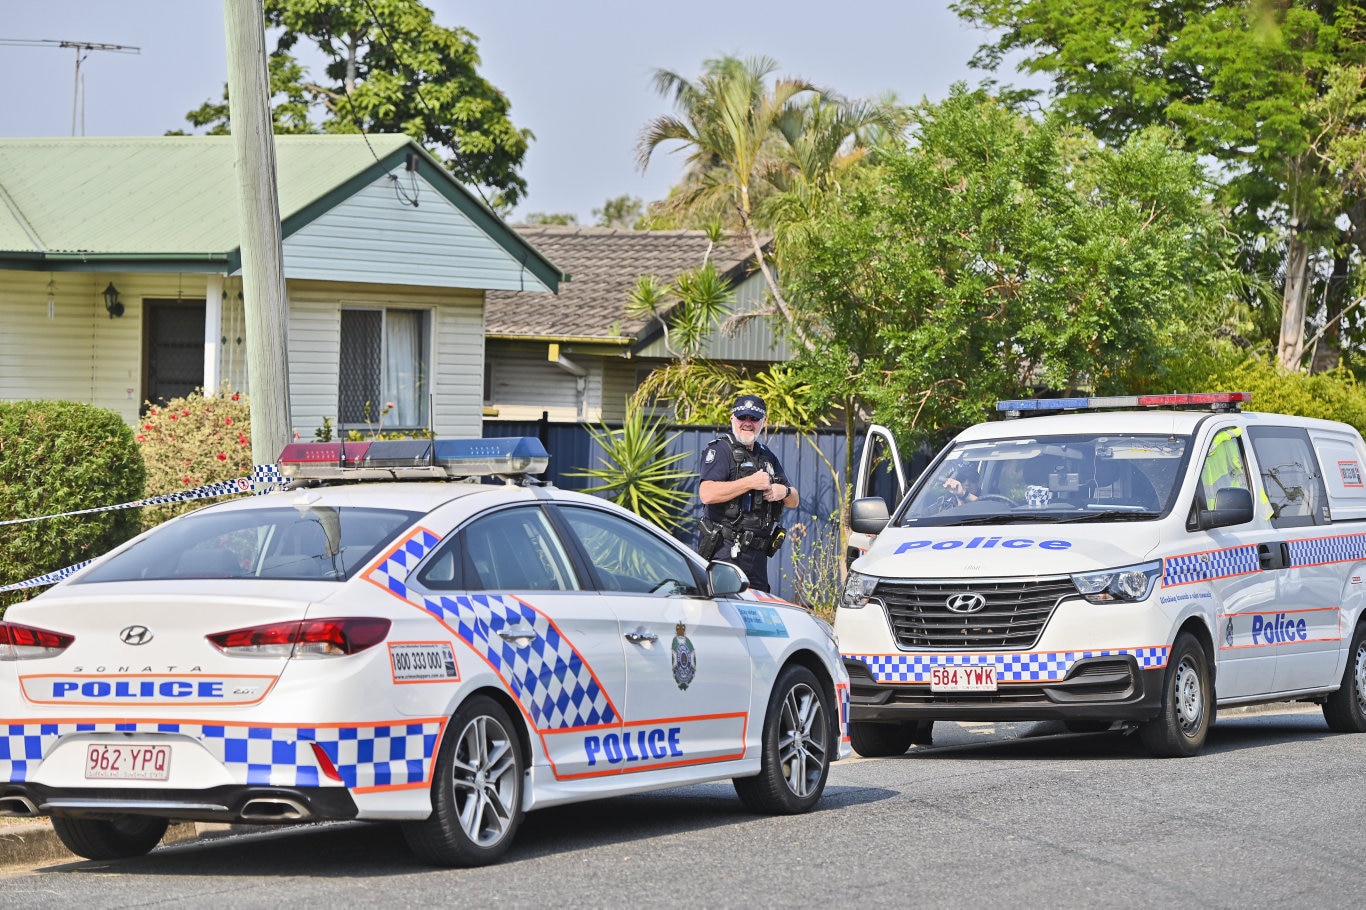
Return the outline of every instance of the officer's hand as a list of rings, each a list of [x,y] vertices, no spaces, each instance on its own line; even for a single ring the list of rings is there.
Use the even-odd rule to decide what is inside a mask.
[[[790,492],[790,488],[785,485],[777,483],[772,483],[764,492],[763,498],[769,502],[775,502],[785,500]]]
[[[748,476],[749,489],[754,490],[765,490],[769,489],[772,483],[772,479],[768,473],[764,471],[758,471]]]

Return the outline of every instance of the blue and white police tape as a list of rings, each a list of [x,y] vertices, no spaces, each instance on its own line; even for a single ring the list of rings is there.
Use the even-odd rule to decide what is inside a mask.
[[[271,492],[284,482],[283,476],[276,464],[254,465],[251,476],[212,483],[195,488],[110,506],[105,506],[50,515],[0,521],[0,526],[17,524],[54,518],[95,513],[248,493],[258,495]],[[0,593],[54,584],[89,564],[93,560],[87,560],[38,577],[0,587]]]

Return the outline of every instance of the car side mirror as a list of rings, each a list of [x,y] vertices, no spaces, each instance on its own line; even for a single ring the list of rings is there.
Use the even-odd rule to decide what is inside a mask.
[[[850,526],[854,532],[876,535],[884,529],[889,520],[889,513],[887,503],[880,497],[870,497],[854,500],[851,505]]]
[[[729,563],[713,561],[709,563],[707,570],[711,597],[716,597],[734,595],[749,589],[750,585],[745,573],[734,565]]]
[[[1227,488],[1216,491],[1215,508],[1202,510],[1198,518],[1199,527],[1204,530],[1241,524],[1252,521],[1254,514],[1253,500],[1251,491],[1238,488]]]

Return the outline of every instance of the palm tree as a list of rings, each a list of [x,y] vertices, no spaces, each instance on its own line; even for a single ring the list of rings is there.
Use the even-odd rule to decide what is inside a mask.
[[[906,120],[893,103],[850,102],[803,79],[780,77],[767,84],[778,65],[769,57],[736,58],[728,56],[707,61],[703,75],[693,82],[672,71],[656,70],[653,83],[662,96],[672,97],[680,115],[658,117],[646,126],[637,145],[638,163],[643,171],[658,145],[674,140],[690,150],[684,180],[665,205],[702,214],[725,212],[750,244],[773,299],[774,308],[801,342],[811,348],[805,328],[797,321],[766,258],[758,234],[760,226],[803,220],[810,208],[797,204],[815,191],[836,187],[842,174],[863,157],[870,141],[900,131]]]
[[[685,185],[685,191],[671,198],[672,205],[690,208],[722,203],[736,215],[741,233],[750,242],[779,314],[802,336],[764,254],[754,223],[754,188],[770,155],[776,124],[800,106],[797,99],[806,94],[820,94],[820,90],[805,80],[780,77],[769,87],[766,80],[779,66],[769,57],[753,57],[742,60],[730,56],[707,61],[705,73],[694,82],[668,70],[656,70],[653,83],[661,95],[672,96],[681,116],[659,116],[646,126],[637,145],[638,165],[645,170],[656,147],[673,140],[690,149],[688,162],[695,175],[703,175]]]

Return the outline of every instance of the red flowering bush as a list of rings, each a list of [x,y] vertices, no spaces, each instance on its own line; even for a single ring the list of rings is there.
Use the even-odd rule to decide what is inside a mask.
[[[250,476],[253,468],[250,434],[249,402],[245,395],[231,393],[206,397],[197,391],[188,396],[171,400],[163,406],[149,404],[135,431],[146,468],[146,497],[194,489],[207,484]],[[141,511],[143,528],[151,527],[177,515],[216,501],[212,499],[199,499],[186,502],[144,507]]]

